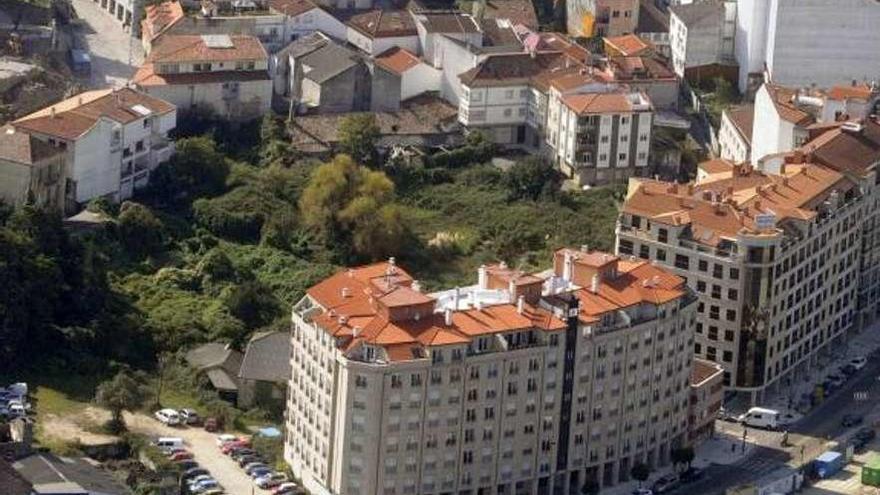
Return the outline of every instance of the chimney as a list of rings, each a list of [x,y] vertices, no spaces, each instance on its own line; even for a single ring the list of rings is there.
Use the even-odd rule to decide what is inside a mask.
[[[341,290],[341,295],[343,298],[347,298],[351,297],[351,289],[347,287],[343,287]]]
[[[509,298],[510,302],[514,302],[516,300],[517,296],[516,286],[515,282],[512,278],[509,282],[508,286]]]
[[[51,118],[55,118],[56,116],[56,109],[53,105],[50,109],[50,114]]]
[[[585,253],[589,253],[589,245],[587,244],[582,244],[580,247],[581,252]]]
[[[600,281],[600,278],[598,274],[594,274],[592,278],[591,288],[591,292],[596,293],[598,293]]]
[[[481,265],[478,270],[478,284],[480,289],[486,289],[488,286],[488,278],[487,269],[486,265]]]
[[[78,106],[82,106],[83,104],[83,100],[81,94],[77,99],[77,104]]]
[[[395,257],[389,257],[388,262],[388,264],[392,266],[396,266],[396,261]]]
[[[524,311],[525,297],[521,295],[517,297],[517,313],[521,315],[525,312]]]
[[[454,306],[455,309],[458,309],[459,305],[460,297],[460,289],[461,288],[457,287],[454,290],[454,294],[453,298]]]
[[[346,324],[348,320],[347,316],[343,315],[340,315],[338,319],[338,321],[341,325],[345,325]]]
[[[444,311],[444,323],[447,327],[452,325],[453,315],[453,311],[452,309],[447,307]]]
[[[414,280],[411,285],[412,290],[414,290],[416,292],[421,292],[422,290],[422,288],[420,283],[418,280]]]
[[[352,328],[352,336],[355,338],[357,338],[361,332],[361,327],[357,326],[356,326]]]

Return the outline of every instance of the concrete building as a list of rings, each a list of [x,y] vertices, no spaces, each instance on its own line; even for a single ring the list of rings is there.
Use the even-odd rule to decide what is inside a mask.
[[[749,162],[751,155],[751,141],[753,133],[753,124],[755,108],[753,104],[746,104],[722,110],[721,124],[718,132],[718,140],[720,157],[738,163]]]
[[[880,52],[876,48],[880,43],[880,30],[875,29],[880,23],[880,3],[870,0],[839,0],[832,2],[825,0],[738,0],[736,47],[735,54],[740,67],[739,84],[741,92],[751,92],[765,82],[797,87],[829,87],[841,81],[868,82],[880,78]]]
[[[117,202],[131,197],[136,189],[147,185],[150,173],[161,163],[169,159],[174,150],[173,143],[168,138],[168,134],[176,125],[177,111],[174,105],[166,101],[129,88],[98,90],[85,92],[12,122],[17,132],[26,133],[39,140],[66,151],[69,181],[64,185],[65,193],[81,204],[98,197],[106,197]]]
[[[96,3],[109,15],[112,17],[127,30],[131,30],[133,25],[139,28],[139,21],[143,15],[144,7],[142,0],[92,0]]]
[[[346,39],[347,28],[345,24],[321,5],[307,0],[269,0],[269,10],[285,15],[284,45],[299,38],[315,32],[320,32],[340,40]]]
[[[408,10],[376,10],[356,15],[347,20],[346,40],[368,55],[375,56],[394,47],[403,48],[415,54],[422,54],[422,49],[419,38],[419,34],[412,16]]]
[[[681,185],[648,180],[632,180],[617,228],[617,253],[651,260],[685,277],[699,298],[694,356],[715,362],[724,368],[724,385],[731,390],[749,394],[752,402],[760,402],[765,389],[782,387],[798,368],[815,365],[818,355],[829,351],[832,342],[840,342],[856,320],[863,221],[874,197],[873,189],[860,190],[858,179],[829,167],[802,151],[785,156],[775,156],[758,170],[744,164],[715,167],[693,184]],[[841,169],[845,166],[839,149],[831,160]],[[871,179],[875,177],[873,170],[861,169]]]
[[[253,36],[231,35],[166,35],[156,44],[144,63],[132,78],[132,82],[146,93],[171,102],[182,111],[190,111],[198,108],[210,110],[224,118],[232,120],[247,120],[260,117],[270,110],[272,99],[272,81],[268,74],[268,55],[259,40]]]
[[[577,87],[568,87],[559,81],[551,81],[546,133],[548,142],[558,167],[565,175],[581,185],[593,185],[624,181],[630,177],[647,175],[649,155],[653,110],[650,100],[644,93],[627,91],[621,88],[587,83]]]
[[[391,73],[397,75],[400,79],[400,100],[405,100],[422,93],[430,91],[436,91],[440,88],[442,72],[423,61],[413,53],[401,48],[395,47],[375,57],[375,63]]]
[[[640,7],[640,0],[574,0],[566,3],[566,9],[567,31],[569,35],[580,37],[607,36],[618,36],[635,32],[639,17]]]
[[[66,153],[62,150],[46,143],[27,133],[17,131],[14,126],[8,125],[0,128],[0,198],[6,205],[19,206],[27,203],[37,207],[50,209],[64,213],[68,210]]]
[[[697,358],[693,360],[692,373],[690,378],[689,425],[689,443],[697,443],[710,437],[714,432],[714,423],[722,406],[723,396],[723,368],[712,362]]]
[[[558,250],[551,270],[532,276],[501,265],[480,268],[476,286],[430,294],[392,261],[342,271],[311,288],[292,310],[292,352],[284,459],[311,494],[367,494],[490,493],[561,494],[576,490],[589,478],[607,486],[628,479],[631,463],[668,464],[670,451],[686,441],[695,302],[681,279],[647,263],[584,250]]]
[[[440,42],[441,37],[457,40],[467,45],[482,46],[483,38],[482,32],[473,17],[459,13],[419,13],[413,15],[419,38],[419,43],[422,49],[422,57],[435,68],[442,68],[441,52],[435,48]]]
[[[688,70],[717,64],[730,65],[734,59],[734,46],[736,11],[736,3],[713,0],[670,7],[670,42],[673,66],[676,74],[684,79]]]
[[[600,64],[595,70],[601,70],[601,76],[605,81],[618,83],[626,86],[633,91],[641,91],[647,94],[656,109],[673,110],[678,108],[680,87],[679,80],[668,65],[668,61],[655,55],[644,54],[642,55],[620,56],[612,56]]]

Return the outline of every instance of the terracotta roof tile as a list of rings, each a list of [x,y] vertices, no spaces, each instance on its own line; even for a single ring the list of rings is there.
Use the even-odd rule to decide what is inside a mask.
[[[130,88],[123,88],[115,91],[110,89],[85,92],[17,120],[13,124],[16,128],[31,132],[50,135],[70,140],[75,139],[93,127],[100,118],[106,118],[124,124],[146,117],[134,107],[144,107],[153,114],[164,114],[175,109],[174,105]]]
[[[784,120],[800,126],[806,126],[814,122],[815,118],[809,113],[799,108],[795,103],[795,99],[798,91],[778,85],[766,83],[765,86],[770,97],[780,117]]]
[[[461,13],[445,13],[425,13],[415,14],[416,21],[423,25],[425,29],[428,33],[471,34],[481,32],[474,19],[469,15]]]
[[[850,99],[868,100],[873,96],[877,94],[875,90],[869,85],[865,84],[860,85],[840,86],[833,86],[827,93],[827,97],[830,99],[840,101]]]
[[[532,0],[487,0],[485,5],[484,18],[489,19],[507,19],[513,24],[519,24],[532,29],[538,29],[539,23]]]
[[[628,34],[620,36],[604,38],[604,43],[613,50],[624,56],[637,56],[649,51],[653,50],[653,45],[635,34]]]
[[[754,105],[750,104],[733,107],[724,111],[744,141],[750,144],[752,135],[754,116]]]
[[[145,16],[141,24],[143,36],[151,40],[155,39],[179,21],[185,17],[183,9],[179,1],[175,0],[145,6]]]
[[[630,100],[630,94],[624,93],[614,92],[612,93],[585,93],[567,94],[562,96],[562,101],[566,106],[579,115],[599,114],[608,113],[622,113],[638,111],[635,104]]]
[[[244,60],[258,60],[267,59],[268,55],[260,42],[256,37],[243,35],[215,35],[225,43],[229,41],[228,45],[223,47],[215,46],[210,46],[211,38],[207,35],[169,35],[163,37],[153,48],[147,59],[147,63],[202,62],[230,62]]]
[[[309,0],[269,0],[269,8],[274,11],[284,14],[288,16],[294,17],[317,8],[319,8],[315,3]]]
[[[421,63],[419,57],[404,48],[397,47],[393,47],[388,50],[376,56],[375,60],[379,65],[396,74],[401,75],[410,69],[415,67]]]
[[[355,15],[348,20],[347,24],[361,33],[371,38],[385,38],[390,37],[413,36],[418,34],[415,23],[411,14],[405,10],[384,11],[382,10],[374,10],[372,11]]]
[[[157,74],[153,63],[147,63],[140,67],[132,78],[133,83],[141,87],[171,85],[186,85],[231,82],[235,81],[239,82],[269,80],[268,71],[219,71],[191,73]]]
[[[880,160],[880,124],[871,119],[865,119],[860,125],[860,130],[847,130],[842,125],[826,131],[804,145],[801,149],[814,160],[840,172],[862,177],[872,170]]]

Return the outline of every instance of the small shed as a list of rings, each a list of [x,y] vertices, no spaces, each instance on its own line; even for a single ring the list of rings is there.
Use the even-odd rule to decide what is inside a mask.
[[[221,398],[235,404],[238,398],[239,388],[238,374],[242,361],[242,353],[222,343],[207,343],[190,350],[186,355],[187,363],[200,374],[206,376],[210,384],[218,393]]]

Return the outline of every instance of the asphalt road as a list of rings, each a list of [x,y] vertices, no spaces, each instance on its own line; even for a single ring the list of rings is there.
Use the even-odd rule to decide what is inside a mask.
[[[823,452],[828,441],[858,427],[846,429],[841,426],[841,419],[846,414],[867,415],[875,405],[880,394],[880,359],[873,357],[865,367],[821,404],[789,429],[789,447],[781,448],[781,433],[749,429],[748,435],[759,444],[742,460],[730,465],[713,465],[706,469],[705,476],[700,481],[679,487],[674,493],[681,494],[702,494],[709,495],[722,494],[729,488],[754,481],[786,465],[797,467],[801,462],[801,447],[803,447],[804,461],[809,461]],[[856,401],[855,392],[868,392],[868,400]]]

